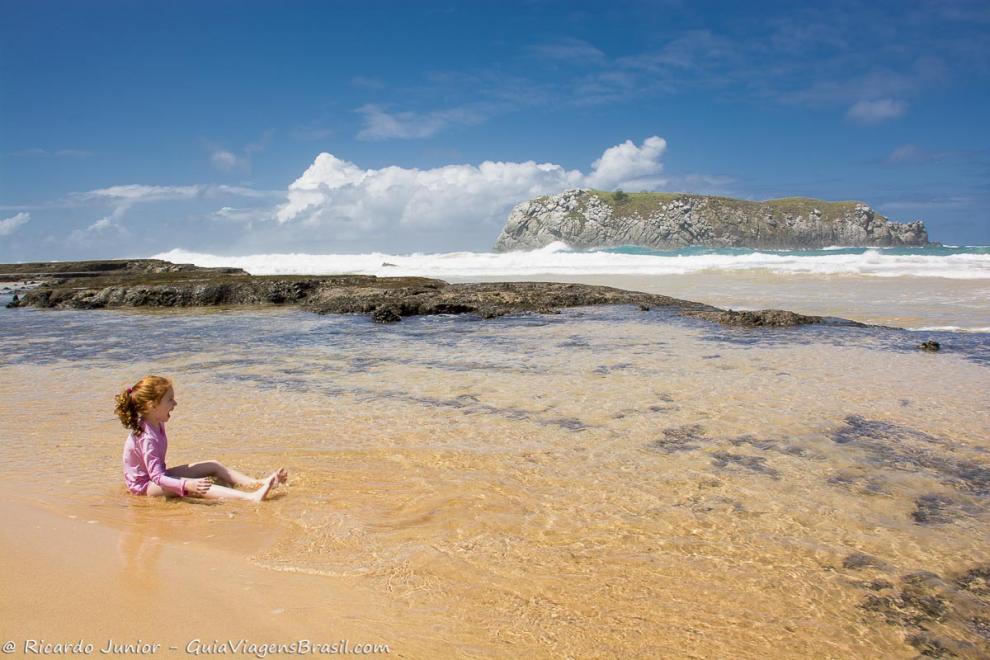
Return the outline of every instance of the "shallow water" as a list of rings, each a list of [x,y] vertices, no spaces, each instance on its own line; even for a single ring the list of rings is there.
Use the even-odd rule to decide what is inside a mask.
[[[380,327],[361,317],[313,315],[295,310],[137,313],[13,310],[0,312],[1,461],[26,493],[56,509],[125,529],[152,521],[160,535],[235,548],[272,570],[311,573],[316,580],[347,576],[380,591],[383,604],[417,613],[416,619],[395,621],[394,638],[428,635],[463,655],[656,656],[909,657],[934,644],[967,655],[987,654],[990,601],[982,571],[990,562],[990,334],[934,332],[944,351],[930,355],[916,350],[917,332],[822,327],[756,331],[728,329],[662,312],[618,307],[480,321],[467,317],[422,317]],[[173,377],[179,404],[169,425],[169,464],[214,458],[258,476],[282,464],[293,474],[289,489],[261,508],[140,500],[124,493],[119,464],[124,432],[112,415],[112,395],[147,372]]]
[[[784,274],[755,269],[746,271],[704,271],[685,274],[655,275],[594,275],[580,274],[563,276],[533,275],[530,280],[570,282],[609,286],[671,296],[705,303],[724,308],[747,309],[779,308],[806,314],[839,317],[870,324],[898,327],[923,332],[945,330],[989,333],[990,326],[990,279],[957,280],[932,277],[874,277],[854,274],[816,275],[797,273]],[[506,281],[514,278],[492,276],[450,281]]]

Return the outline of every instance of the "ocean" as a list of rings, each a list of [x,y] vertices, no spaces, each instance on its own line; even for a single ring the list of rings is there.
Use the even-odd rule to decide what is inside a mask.
[[[255,275],[348,273],[381,276],[428,276],[452,282],[507,280],[537,280],[600,284],[679,297],[733,309],[782,308],[803,313],[842,317],[863,322],[921,330],[990,331],[990,246],[903,248],[835,248],[801,251],[756,251],[738,248],[720,249],[695,248],[667,251],[630,247],[601,250],[572,250],[560,242],[535,251],[502,253],[458,252],[434,254],[266,254],[232,257],[173,250],[154,257],[180,263],[240,267]]]
[[[350,581],[378,595],[395,650],[429,638],[456,656],[766,657],[908,657],[935,647],[974,657],[989,653],[990,597],[990,251],[986,248],[852,249],[775,253],[717,250],[581,252],[555,248],[520,254],[211,256],[174,251],[157,257],[206,266],[240,266],[255,274],[348,272],[381,275],[426,275],[450,280],[557,279],[638,288],[739,309],[772,306],[875,323],[885,327],[726,328],[661,310],[622,307],[582,308],[485,320],[467,316],[412,317],[384,327],[363,316],[320,316],[292,308],[137,311],[0,310],[0,463],[22,494],[58,511],[124,530],[229,549],[274,572]],[[290,470],[290,487],[262,507],[202,506],[134,498],[124,491],[119,456],[126,433],[112,414],[113,395],[148,372],[173,378],[179,404],[169,425],[170,464],[213,458],[258,476],[282,464]],[[269,541],[249,551],[236,539],[259,534]],[[921,352],[916,345],[929,338],[941,342],[940,353]]]

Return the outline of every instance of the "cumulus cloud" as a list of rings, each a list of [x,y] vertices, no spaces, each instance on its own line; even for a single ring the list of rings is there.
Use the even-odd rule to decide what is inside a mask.
[[[6,236],[10,235],[30,220],[30,213],[24,212],[19,212],[13,216],[0,220],[0,236]]]
[[[637,147],[633,142],[629,140],[606,150],[601,157],[592,164],[593,171],[587,178],[587,185],[592,187],[610,189],[615,187],[648,188],[655,184],[662,169],[660,159],[666,149],[667,143],[663,138],[653,136],[646,139],[641,147]]]
[[[906,110],[905,102],[887,98],[889,99],[866,100],[860,101],[849,108],[847,117],[856,122],[866,124],[877,123],[902,116]]]
[[[479,165],[451,165],[430,169],[405,168],[394,166],[377,169],[365,169],[328,153],[320,153],[311,165],[289,188],[287,201],[277,212],[278,223],[330,228],[336,238],[356,239],[360,237],[407,232],[411,237],[418,230],[466,229],[464,227],[500,226],[512,206],[532,197],[579,187],[640,190],[655,189],[667,183],[660,176],[666,141],[653,135],[637,147],[631,140],[609,148],[593,164],[588,175],[553,163],[485,161]]]

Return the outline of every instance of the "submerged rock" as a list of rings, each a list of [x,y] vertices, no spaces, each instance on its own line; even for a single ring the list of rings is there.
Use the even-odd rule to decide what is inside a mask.
[[[987,657],[990,652],[990,602],[979,591],[970,589],[972,575],[985,575],[987,566],[976,566],[954,579],[945,579],[929,571],[917,571],[900,576],[897,586],[886,582],[882,594],[873,593],[865,596],[861,603],[862,609],[880,616],[887,624],[901,628],[907,641],[924,657]]]
[[[890,567],[886,562],[876,557],[860,552],[854,552],[843,559],[843,568],[856,570],[866,568],[873,568],[886,570]]]

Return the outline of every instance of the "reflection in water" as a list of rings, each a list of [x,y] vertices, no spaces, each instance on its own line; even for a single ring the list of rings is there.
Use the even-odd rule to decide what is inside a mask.
[[[162,546],[160,537],[151,535],[139,526],[128,525],[126,532],[119,537],[118,550],[123,568],[122,573],[118,578],[122,581],[128,581],[134,586],[152,595],[160,586],[160,579],[157,564],[161,554]]]
[[[101,519],[130,531],[120,549],[134,560],[134,572],[154,565],[159,539],[201,542],[238,549],[272,570],[363,580],[392,602],[429,614],[431,637],[455,640],[464,654],[765,656],[768,648],[783,656],[880,657],[926,653],[987,654],[990,611],[988,533],[990,529],[990,374],[987,335],[943,333],[943,354],[919,353],[914,335],[897,331],[820,328],[756,332],[724,329],[658,312],[616,308],[480,322],[467,318],[421,318],[384,328],[357,317],[318,317],[295,311],[202,314],[28,313],[4,316],[0,388],[6,430],[0,457],[8,466],[72,474],[73,484],[56,483],[38,498],[77,497],[64,507],[99,507]],[[259,508],[134,501],[120,486],[119,453],[125,434],[110,412],[113,391],[151,371],[174,377],[180,405],[169,427],[171,463],[217,458],[256,472],[283,463],[293,476],[287,495]],[[82,405],[71,426],[38,413],[54,399]]]

